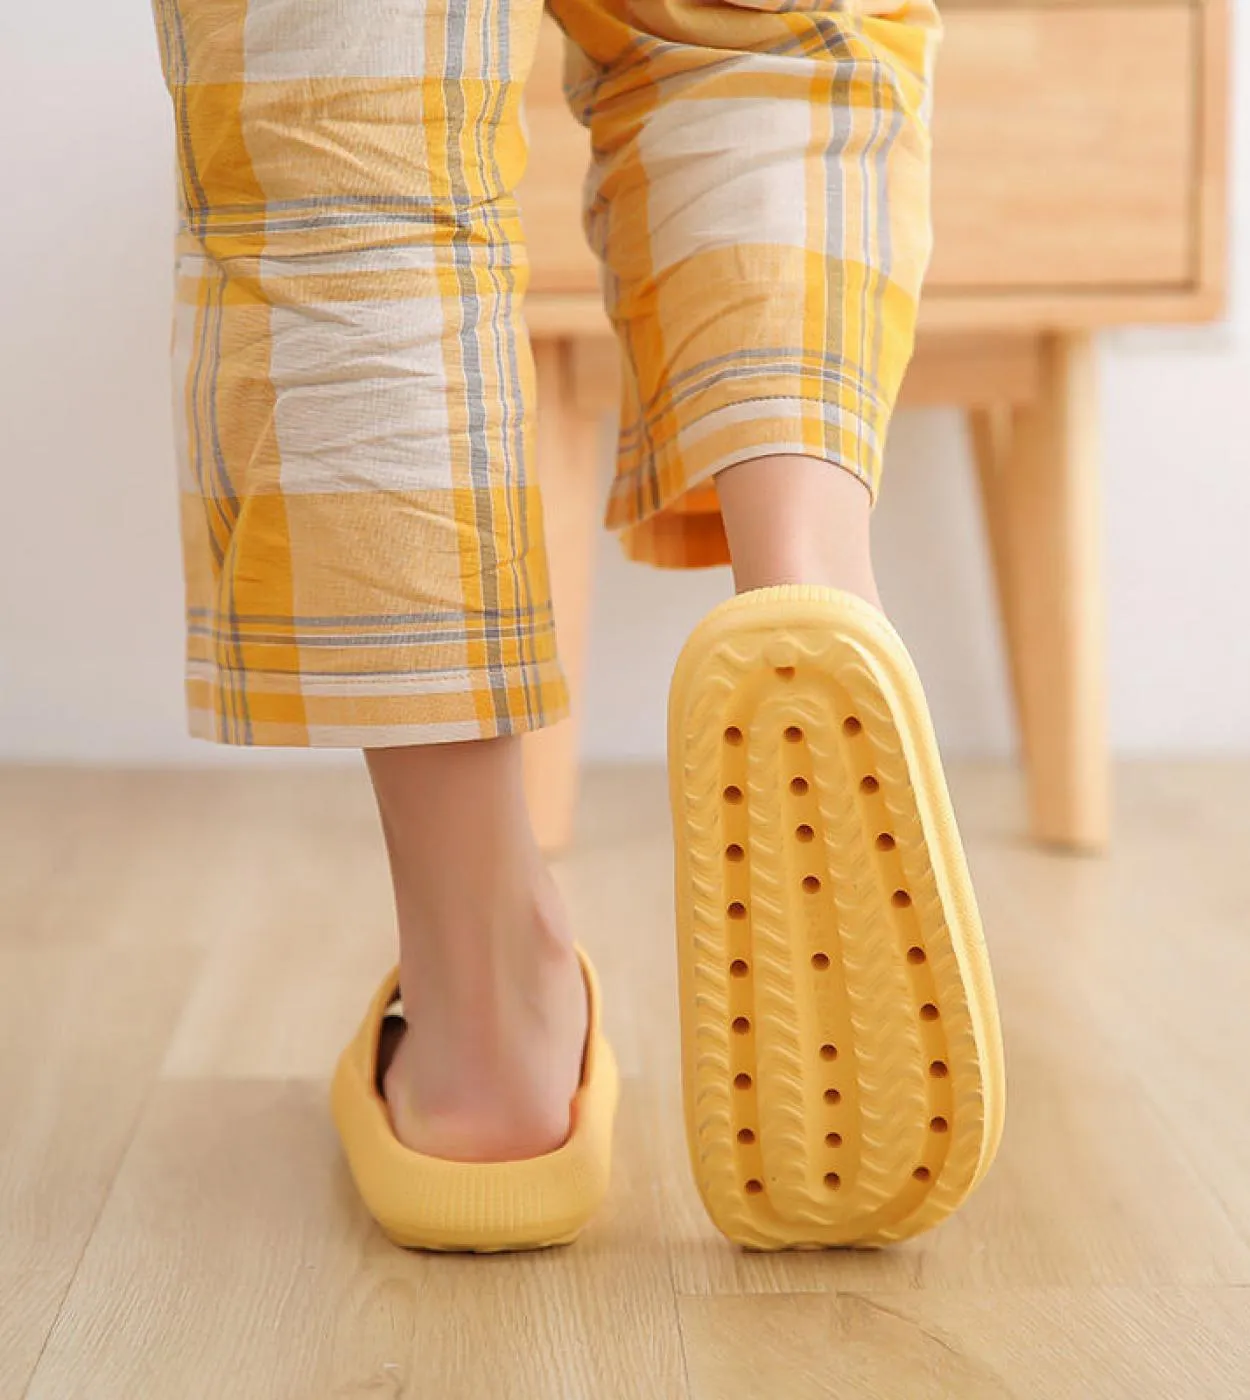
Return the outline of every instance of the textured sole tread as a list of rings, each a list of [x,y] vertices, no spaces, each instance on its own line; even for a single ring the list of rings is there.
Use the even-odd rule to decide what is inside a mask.
[[[689,1143],[697,1184],[714,1223],[735,1242],[761,1249],[880,1244],[917,1234],[951,1215],[984,1176],[1001,1136],[1004,1088],[997,1012],[982,933],[922,691],[902,643],[874,608],[831,590],[784,588],[743,595],[713,612],[692,636],[675,672],[670,707],[670,779],[676,844],[684,1090]]]

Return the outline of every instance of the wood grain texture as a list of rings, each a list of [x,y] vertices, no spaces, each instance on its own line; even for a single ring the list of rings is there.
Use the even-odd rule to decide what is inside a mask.
[[[610,1205],[575,1247],[541,1256],[459,1260],[399,1252],[384,1243],[353,1195],[325,1108],[325,1072],[390,953],[389,893],[367,787],[357,770],[142,774],[0,773],[0,832],[0,885],[7,897],[0,949],[0,1394],[47,1400],[186,1397],[276,1400],[368,1396],[586,1400],[880,1397],[1040,1400],[1241,1400],[1250,1360],[1250,1128],[1244,1115],[1250,896],[1238,875],[1250,832],[1250,764],[1126,765],[1116,843],[1107,859],[1071,862],[1024,844],[1019,787],[1003,766],[956,767],[951,780],[988,931],[1004,1016],[1011,1101],[1001,1155],[984,1186],[948,1225],[901,1248],[863,1253],[752,1254],[731,1250],[706,1221],[691,1184],[679,1101],[671,875],[663,774],[651,769],[590,773],[575,846],[556,868],[577,928],[604,976],[607,1022],[627,1076]],[[30,946],[46,905],[55,907],[47,948]],[[158,864],[131,849],[156,840]]]
[[[487,1259],[402,1252],[382,1239],[356,1198],[327,1118],[323,1086],[309,1081],[224,1081],[165,1085],[152,1103],[43,1357],[29,1400],[132,1400],[137,1395],[217,1400],[224,1392],[244,1400],[305,1400],[309,1397],[432,1396],[454,1400],[606,1397],[610,1400],[665,1400],[686,1395],[676,1310],[663,1253],[637,1249],[638,1241],[656,1234],[647,1188],[647,1133],[627,1092],[612,1202],[577,1248]]]
[[[918,407],[960,404],[972,409],[1031,402],[1039,391],[1039,341],[1037,336],[990,332],[967,332],[960,334],[935,332],[920,338],[900,392],[899,407]]]
[[[1011,587],[1011,563],[1003,477],[1007,464],[1012,429],[1010,405],[1004,404],[972,408],[966,415],[967,433],[977,480],[983,527],[994,581],[998,612],[1009,676],[1010,691],[1015,713],[1019,716],[1020,690],[1016,661],[1018,641],[1014,631],[1015,617]]]
[[[582,226],[582,198],[590,150],[589,136],[569,111],[562,92],[564,37],[554,21],[546,17],[541,27],[535,61],[524,95],[524,111],[530,146],[530,161],[518,193],[528,235],[531,275],[528,305],[532,329],[534,306],[551,293],[592,293],[598,304],[599,275],[597,262],[587,245]]]
[[[928,287],[1029,292],[1048,287],[1073,290],[1151,285],[1181,287],[1191,279],[1194,235],[1193,209],[1196,94],[1199,54],[1189,5],[1145,9],[1129,17],[1118,9],[977,11],[951,13],[939,62],[934,120],[933,210],[935,247]]]
[[[1144,1396],[1194,1400],[1242,1400],[1250,1358],[1250,1292],[1238,1288],[1205,1292],[1185,1290],[1009,1291],[990,1299],[959,1293],[925,1293],[682,1300],[681,1315],[691,1367],[691,1400],[752,1400],[767,1394],[784,1394],[787,1400],[1027,1400],[1138,1400]],[[1110,1370],[1104,1346],[1109,1335],[1126,1340]],[[785,1390],[772,1388],[783,1374]]]
[[[1230,15],[1224,0],[1202,0],[1193,17],[1200,43],[1198,84],[1196,180],[1194,215],[1197,225],[1195,282],[1217,314],[1223,309],[1227,292],[1229,223],[1228,206],[1229,131],[1230,127]]]
[[[78,948],[41,951],[0,947],[0,1396],[20,1396],[46,1342],[135,1129],[191,981],[196,955],[175,945],[145,954],[139,975],[131,959],[92,942],[88,925]]]
[[[1048,339],[1044,346],[1041,390],[1036,403],[1015,409],[1005,460],[997,480],[1004,542],[997,557],[1007,579],[999,597],[1012,613],[1007,628],[1026,765],[1029,774],[1034,832],[1039,840],[1079,849],[1100,850],[1107,840],[1109,792],[1105,702],[1101,489],[1094,353],[1088,336],[1072,335]]]

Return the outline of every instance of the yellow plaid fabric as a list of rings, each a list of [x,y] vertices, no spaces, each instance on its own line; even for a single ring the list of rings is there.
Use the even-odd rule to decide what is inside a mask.
[[[520,105],[542,9],[532,0],[154,0],[156,23],[174,113],[181,187],[173,354],[188,617],[188,695],[193,733],[231,743],[383,746],[515,733],[562,717],[567,701],[556,652],[532,449],[533,369],[521,319],[527,267],[514,193],[526,156]],[[625,383],[618,472],[608,514],[634,556],[675,566],[718,562],[727,556],[710,481],[722,467],[775,450],[817,456],[856,473],[875,490],[887,424],[909,353],[929,239],[927,91],[936,16],[927,2],[870,14],[871,1],[553,0],[551,8],[571,39],[570,100],[593,136],[586,226],[604,265],[607,306],[620,337]]]

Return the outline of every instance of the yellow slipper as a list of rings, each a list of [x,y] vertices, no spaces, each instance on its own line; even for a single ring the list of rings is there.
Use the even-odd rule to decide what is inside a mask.
[[[603,1201],[609,1181],[612,1131],[618,1092],[618,1072],[610,1046],[602,1034],[598,982],[588,958],[579,950],[587,989],[589,1020],[582,1082],[573,1103],[571,1134],[562,1147],[540,1157],[505,1163],[464,1163],[426,1156],[405,1147],[396,1139],[378,1081],[378,1047],[384,1021],[398,994],[398,971],[390,973],[373,999],[358,1032],[339,1059],[331,1090],[333,1114],[353,1177],[365,1205],[389,1238],[401,1246],[444,1251],[487,1252],[541,1248],[572,1242]]]
[[[997,1150],[1004,1112],[1004,1075],[997,1009],[980,922],[921,686],[905,647],[883,615],[860,599],[827,588],[787,586],[744,594],[714,610],[693,633],[674,672],[669,715],[670,781],[675,836],[684,1095],[689,1145],[700,1194],[717,1228],[739,1244],[763,1249],[878,1244],[917,1234],[949,1216],[979,1183]]]

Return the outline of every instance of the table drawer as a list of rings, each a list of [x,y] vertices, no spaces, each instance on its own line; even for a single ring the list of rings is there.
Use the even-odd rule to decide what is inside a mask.
[[[570,114],[562,94],[564,37],[549,18],[542,25],[536,60],[525,94],[525,117],[530,143],[528,167],[520,191],[531,264],[531,291],[573,293],[598,290],[598,266],[585,241],[582,229],[582,194],[588,160],[589,136]]]
[[[937,82],[934,194],[936,248],[928,287],[938,293],[1107,289],[1180,285],[1192,279],[1195,259],[1195,171],[1201,39],[1198,9],[1184,2],[1081,6],[956,7],[948,9]],[[588,138],[567,112],[561,95],[562,39],[554,25],[545,24],[526,104],[532,159],[522,190],[536,293],[585,293],[597,289],[597,271],[581,234],[580,201]]]
[[[992,290],[1186,283],[1192,274],[1195,251],[1194,195],[1199,34],[1191,6],[1166,4],[1065,9],[971,9],[948,12],[946,39],[938,66],[934,128],[934,190],[935,250],[929,288]]]

